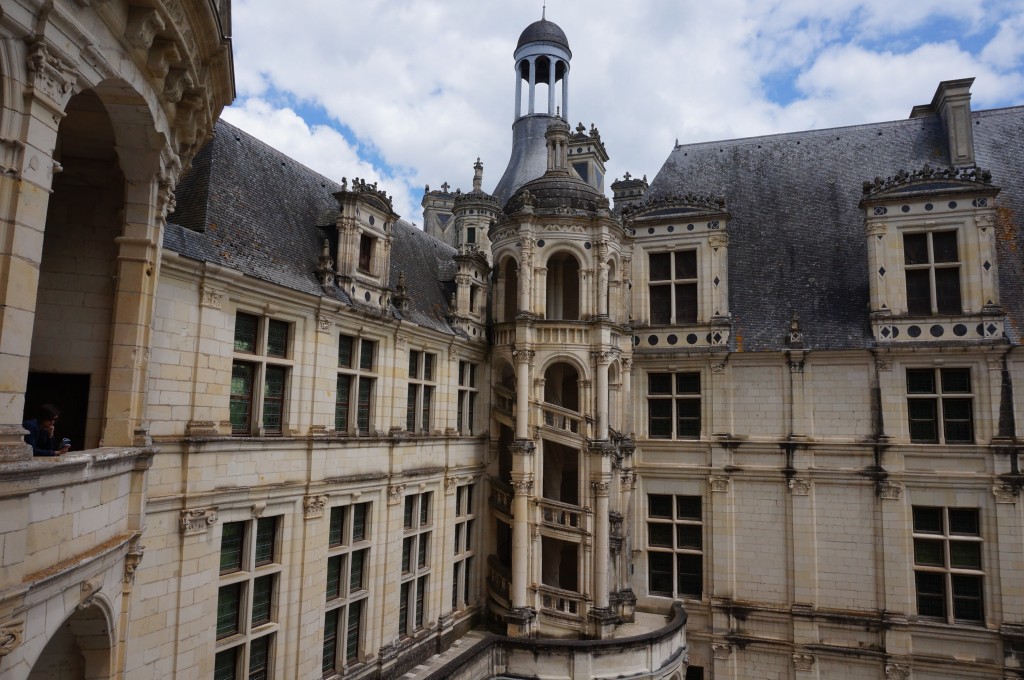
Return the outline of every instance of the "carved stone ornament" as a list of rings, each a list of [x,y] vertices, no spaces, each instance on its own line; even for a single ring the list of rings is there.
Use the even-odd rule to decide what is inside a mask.
[[[1020,493],[1019,489],[1010,485],[995,485],[992,489],[997,504],[1016,504],[1018,498]]]
[[[405,350],[408,346],[408,341],[406,337],[402,335],[395,335],[395,348],[399,350]]]
[[[717,363],[712,365],[712,372],[715,374],[725,374],[726,363]]]
[[[730,478],[726,476],[713,476],[709,478],[709,487],[712,492],[725,493],[729,491],[730,485]]]
[[[125,29],[125,37],[133,46],[147,51],[152,45],[157,32],[164,29],[165,23],[156,9],[145,7],[131,6],[129,10],[127,25]]]
[[[184,536],[190,536],[206,533],[209,527],[218,521],[218,517],[217,513],[218,507],[214,506],[207,508],[201,508],[182,510],[180,516],[180,525]]]
[[[812,483],[808,480],[800,478],[789,479],[788,486],[793,496],[809,496]]]
[[[789,369],[792,374],[801,374],[804,372],[805,362],[803,361],[794,361],[789,361]],[[802,339],[798,341],[798,342],[802,342]]]
[[[795,670],[800,671],[811,671],[815,661],[815,656],[810,654],[793,653],[792,658]]]
[[[323,517],[324,511],[326,504],[326,497],[318,495],[316,496],[307,496],[303,498],[304,519],[314,519]]]
[[[264,502],[252,504],[251,508],[251,512],[252,518],[257,519],[262,517],[266,509],[266,503]]]
[[[512,353],[519,364],[525,364],[532,363],[535,353],[533,350],[523,349],[515,349]]]
[[[318,316],[317,320],[318,326],[318,330],[321,332],[327,332],[331,331],[332,323],[329,317],[323,316]]]
[[[635,472],[631,470],[622,471],[620,484],[622,491],[630,491],[635,490],[636,487],[637,477]]]
[[[727,659],[731,656],[732,647],[730,644],[724,643],[713,643],[712,646],[713,657],[716,659]]]
[[[135,575],[144,555],[145,546],[139,544],[140,536],[135,536],[131,541],[128,552],[125,557],[123,580],[124,585],[130,586],[134,583]]]
[[[885,670],[886,676],[886,680],[908,680],[911,674],[911,670],[909,666],[897,664],[887,664]]]
[[[880,498],[887,500],[901,500],[903,493],[903,484],[898,482],[894,482],[886,480],[878,483],[878,493]]]
[[[729,242],[729,237],[727,233],[722,232],[720,233],[716,233],[709,236],[708,241],[709,245],[714,248],[718,248],[728,246]]]
[[[887,360],[878,359],[876,362],[876,370],[879,372],[891,372],[893,369],[893,361]]]
[[[607,482],[599,481],[591,481],[590,485],[593,492],[595,496],[608,496],[609,492],[609,485]]]
[[[633,359],[630,357],[620,358],[620,363],[622,367],[623,371],[631,371],[633,363]]]
[[[202,295],[201,306],[217,309],[221,309],[222,305],[223,295],[222,291],[213,288],[208,286],[203,286],[202,291]]]
[[[63,111],[65,105],[72,94],[75,78],[74,67],[59,56],[51,52],[41,38],[33,38],[28,47],[27,67],[33,92],[48,98],[58,111]]]
[[[514,480],[510,482],[515,496],[516,495],[528,495],[532,494],[534,484],[532,480]]]
[[[97,593],[102,590],[103,584],[102,578],[98,576],[82,582],[80,586],[80,591],[81,599],[76,608],[81,611],[90,608],[95,602],[95,598]]]
[[[882,235],[886,233],[888,226],[887,222],[883,221],[872,221],[867,223],[867,234],[873,236]]]
[[[450,361],[454,361],[458,359],[459,355],[458,351],[455,346],[450,346],[448,352],[448,357]]]
[[[403,483],[398,485],[389,485],[387,490],[388,496],[388,505],[396,505],[400,503],[406,488],[406,487]]]
[[[9,654],[22,643],[24,632],[24,621],[20,620],[14,620],[0,623],[0,658]]]
[[[455,493],[458,483],[458,477],[446,477],[444,482],[445,486],[445,495],[451,495]]]

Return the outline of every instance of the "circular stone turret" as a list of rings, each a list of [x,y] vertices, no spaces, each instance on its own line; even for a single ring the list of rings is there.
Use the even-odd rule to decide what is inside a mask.
[[[545,19],[542,19],[529,25],[521,34],[517,44],[517,50],[526,44],[540,42],[552,43],[562,47],[571,54],[567,38],[563,30],[556,24]]]

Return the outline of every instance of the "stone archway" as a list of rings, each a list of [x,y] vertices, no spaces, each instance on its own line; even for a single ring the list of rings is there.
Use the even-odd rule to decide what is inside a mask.
[[[111,677],[112,635],[107,617],[98,605],[94,604],[84,609],[77,610],[58,628],[47,643],[28,676],[28,680],[105,680]]]

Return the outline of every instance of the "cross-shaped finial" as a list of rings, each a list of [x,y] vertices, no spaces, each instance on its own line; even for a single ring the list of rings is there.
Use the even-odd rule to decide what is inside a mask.
[[[629,172],[625,172],[624,177],[624,179],[628,181],[630,178],[631,180],[631,176]]]
[[[444,193],[448,193],[448,191],[450,187],[449,183],[445,182],[441,185],[441,188]]]

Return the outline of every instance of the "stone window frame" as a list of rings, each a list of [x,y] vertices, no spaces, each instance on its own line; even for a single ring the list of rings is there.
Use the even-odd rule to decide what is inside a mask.
[[[689,244],[682,247],[654,248],[646,250],[647,261],[646,265],[648,296],[647,316],[650,326],[691,326],[700,323],[701,317],[701,252],[698,244]],[[680,287],[692,288],[693,304],[693,318],[680,319],[676,317],[679,306],[678,296]],[[655,312],[654,291],[657,287],[669,289],[668,312],[668,320],[654,320]],[[668,255],[669,269],[669,278],[653,279],[653,257]],[[694,270],[691,276],[683,276],[678,270],[680,255],[684,255],[692,253]]]
[[[476,580],[472,577],[478,543],[478,538],[475,533],[477,514],[476,504],[478,496],[475,482],[456,486],[455,513],[453,535],[453,572],[451,606],[453,611],[461,611],[472,605],[476,591]]]
[[[959,444],[968,445],[976,443],[978,435],[975,411],[977,391],[975,383],[975,373],[970,366],[922,366],[912,364],[904,367],[904,386],[907,403],[907,436],[910,443],[933,445]],[[970,439],[950,439],[948,433],[950,426],[960,422],[965,422],[963,418],[958,418],[948,415],[949,411],[954,410],[957,403],[967,401],[970,413],[966,421],[970,432]],[[960,372],[966,372],[967,392],[954,389],[946,389],[946,374],[952,376]],[[934,437],[914,437],[914,422],[934,421]],[[911,386],[912,377],[916,379],[918,386],[923,375],[931,373],[932,390],[927,391]],[[920,407],[930,403],[932,407],[933,417],[926,419],[914,414],[914,406]]]
[[[964,291],[963,278],[965,271],[963,235],[959,227],[950,225],[942,226],[931,225],[926,227],[908,226],[900,230],[900,244],[903,255],[902,262],[904,290],[908,317],[963,316],[964,304]],[[929,310],[925,312],[919,310],[911,310],[910,277],[911,272],[927,272],[929,288]],[[935,235],[954,233],[957,259],[937,261],[935,253]],[[957,292],[955,311],[950,308],[949,301],[941,291],[937,278],[939,272],[946,272],[956,269]],[[907,238],[921,235],[926,237],[927,262],[911,263],[907,261],[908,253]]]
[[[287,430],[292,375],[295,365],[294,357],[296,340],[295,321],[250,311],[240,307],[235,311],[232,353],[232,373],[229,400],[229,413],[233,436],[282,436]],[[266,389],[270,375],[280,376],[280,396],[274,400],[279,402],[279,423],[267,425],[268,414]],[[240,334],[239,324],[244,318],[253,320],[255,327],[251,344],[247,348]],[[240,369],[249,369],[249,385],[248,390],[236,392],[236,379],[241,377],[235,373]],[[234,412],[236,404],[248,404],[248,423],[238,423]],[[270,334],[275,327],[284,331],[284,349],[276,350]]]
[[[478,412],[477,403],[480,399],[477,384],[477,377],[480,372],[480,364],[464,359],[458,363],[457,417],[456,426],[460,434],[472,436],[475,432]]]
[[[985,543],[982,531],[982,513],[980,508],[972,507],[916,505],[912,506],[913,561],[915,606],[919,618],[951,624],[986,625],[984,554]],[[976,606],[976,613],[969,616],[956,616],[970,612],[962,608],[973,602]],[[964,595],[964,588],[973,589],[973,596]],[[965,564],[964,559],[976,559],[973,565]],[[922,593],[922,583],[931,590]],[[937,603],[940,608],[937,613],[932,609]],[[922,601],[929,603],[922,607]],[[936,514],[939,520],[936,526]]]
[[[366,630],[370,592],[369,582],[372,542],[372,502],[353,502],[332,506],[325,515],[328,519],[328,576],[325,589],[324,639],[322,657],[322,671],[325,678],[345,673],[352,667],[365,661],[365,650],[360,646]],[[352,590],[352,573],[353,557],[361,554],[361,571],[360,588]],[[333,598],[330,588],[331,562],[338,564],[338,593]],[[355,612],[355,642],[353,643],[353,612]],[[363,516],[361,526],[356,520],[359,515]],[[333,624],[334,636],[328,634]]]
[[[407,432],[419,434],[430,434],[434,422],[438,391],[439,354],[421,349],[409,349],[408,356],[407,391],[405,428]]]
[[[373,338],[342,333],[338,337],[338,360],[335,395],[335,431],[341,434],[363,436],[368,436],[374,432],[375,418],[375,403],[380,376],[378,370],[381,342]],[[351,343],[346,359],[344,347],[347,341]],[[367,393],[364,401],[362,391],[365,384]],[[347,392],[343,392],[342,384],[348,384]],[[347,400],[342,400],[342,394],[347,394]],[[370,355],[367,359],[367,348]]]
[[[646,413],[646,435],[648,439],[657,440],[692,441],[700,440],[703,436],[703,429],[705,424],[704,413],[705,388],[706,382],[703,371],[696,367],[691,369],[661,370],[650,368],[645,373],[646,379],[644,383],[644,401]],[[670,431],[668,435],[652,435],[652,402],[671,402]],[[697,402],[697,434],[679,435],[679,402],[686,403]],[[653,376],[671,376],[671,393],[651,393],[651,381]],[[696,377],[697,385],[697,392],[683,392],[679,390],[679,376],[687,376]],[[686,420],[693,420],[693,416],[688,416]]]
[[[706,585],[704,575],[706,547],[705,535],[704,497],[697,494],[648,493],[645,514],[645,536],[644,541],[648,554],[648,591],[649,595],[699,600],[703,597]],[[654,589],[655,556],[671,556],[671,570],[668,575],[672,583],[671,591]],[[680,586],[680,559],[685,558],[691,563],[695,556],[700,566],[697,572],[689,572],[690,577],[697,576],[700,592],[684,591]],[[670,513],[655,514],[652,501],[656,498],[661,499],[670,505]],[[695,505],[698,515],[686,514],[679,503],[684,498],[691,508]],[[693,527],[697,527],[698,545],[686,544],[684,536],[693,536]],[[652,539],[655,527],[663,532],[667,528],[667,536],[661,536],[656,540]]]
[[[240,677],[240,671],[246,677],[259,670],[254,663],[263,668],[269,675],[273,675],[276,636],[279,632],[278,610],[284,570],[282,559],[284,514],[236,521],[225,521],[222,526],[218,554],[221,559],[219,572],[214,673],[215,679]],[[224,568],[225,535],[229,526],[240,529],[241,549],[237,568]],[[237,593],[234,631],[219,631],[221,606],[224,596],[232,592]],[[265,583],[271,584],[266,604],[266,617],[257,622],[253,620],[258,588]],[[258,555],[268,546],[261,538],[270,525],[270,556],[261,560]]]
[[[403,526],[400,573],[398,631],[400,638],[413,637],[424,628],[428,603],[426,598],[432,569],[433,531],[434,491],[426,491],[407,495],[403,497]]]

